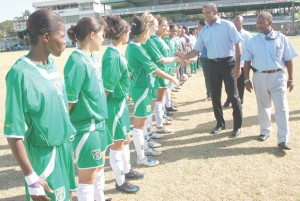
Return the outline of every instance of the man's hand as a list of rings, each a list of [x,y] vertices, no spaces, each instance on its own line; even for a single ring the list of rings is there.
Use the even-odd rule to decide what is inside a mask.
[[[236,63],[235,65],[233,74],[235,78],[239,78],[241,74],[241,68],[239,63]]]
[[[287,88],[289,89],[289,93],[290,92],[293,90],[294,86],[293,80],[288,80],[287,83]]]
[[[250,92],[251,93],[253,89],[252,82],[248,79],[246,80],[245,81],[245,86],[246,90]]]

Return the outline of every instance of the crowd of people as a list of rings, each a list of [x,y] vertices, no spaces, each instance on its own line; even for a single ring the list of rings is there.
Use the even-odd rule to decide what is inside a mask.
[[[206,23],[200,20],[198,28],[193,28],[189,37],[187,27],[181,27],[171,22],[166,18],[146,13],[140,16],[133,16],[131,25],[119,16],[108,15],[101,19],[86,16],[66,31],[63,20],[59,15],[47,10],[37,10],[28,18],[27,29],[19,33],[19,37],[29,36],[31,47],[29,53],[17,60],[6,76],[6,108],[4,132],[12,151],[24,174],[27,200],[72,200],[72,193],[76,188],[78,201],[103,201],[112,199],[104,196],[105,183],[104,170],[106,152],[109,147],[109,163],[116,181],[115,186],[117,190],[128,193],[137,193],[141,187],[132,184],[132,179],[143,179],[145,175],[131,168],[129,145],[132,139],[137,157],[137,165],[150,166],[157,166],[160,162],[152,157],[163,154],[157,148],[163,145],[154,140],[163,138],[165,134],[173,132],[171,115],[178,110],[176,102],[176,94],[192,73],[196,73],[201,63],[205,79],[207,101],[211,101],[217,124],[210,133],[215,134],[220,133],[225,127],[221,102],[221,88],[224,81],[228,102],[232,105],[234,122],[232,137],[241,135],[242,121],[242,101],[244,88],[251,92],[252,84],[249,78],[249,68],[254,70],[253,81],[259,111],[258,116],[261,129],[258,140],[263,141],[269,137],[271,129],[271,100],[274,101],[278,128],[278,146],[283,149],[291,149],[288,143],[288,111],[286,92],[293,89],[292,59],[297,55],[286,37],[272,29],[272,16],[268,13],[261,13],[257,19],[257,26],[260,34],[253,36],[243,29],[243,16],[237,16],[233,23],[219,18],[216,4],[210,3],[202,8]],[[48,55],[60,56],[65,48],[65,34],[73,41],[77,43],[77,47],[67,59],[64,69],[64,77],[60,76],[54,62]],[[98,59],[95,52],[99,51],[105,37],[111,41],[102,58]],[[130,97],[135,105],[133,111],[129,110],[128,101]],[[78,170],[78,181],[76,185],[75,177],[74,162]],[[133,130],[130,129],[130,112],[133,113]],[[286,83],[284,68],[288,68],[288,78]],[[127,45],[125,55],[121,52],[123,45]],[[154,116],[156,131],[152,130]],[[131,32],[132,40],[128,43]]]

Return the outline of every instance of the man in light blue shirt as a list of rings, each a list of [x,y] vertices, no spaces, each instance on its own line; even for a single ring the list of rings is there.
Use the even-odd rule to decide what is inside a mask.
[[[242,113],[241,104],[237,88],[237,78],[241,75],[240,58],[241,50],[240,43],[242,39],[232,22],[225,20],[219,18],[217,8],[214,3],[209,3],[203,7],[203,11],[204,17],[207,23],[203,28],[198,36],[196,43],[193,50],[185,55],[180,56],[184,59],[188,59],[197,55],[202,51],[204,45],[207,49],[207,55],[209,60],[208,64],[211,87],[211,96],[214,113],[217,123],[216,127],[209,133],[216,134],[225,129],[225,122],[222,109],[221,100],[222,82],[224,81],[229,99],[232,104],[234,122],[232,136],[235,137],[241,133],[242,117]]]
[[[270,136],[272,124],[271,126],[272,99],[275,107],[275,115],[278,128],[277,136],[278,140],[278,147],[289,151],[291,148],[288,143],[289,131],[289,112],[287,98],[287,90],[292,91],[293,89],[293,64],[292,59],[298,55],[288,40],[284,35],[277,31],[272,30],[272,15],[269,13],[261,13],[257,18],[257,28],[260,33],[248,41],[248,42],[242,56],[242,60],[245,60],[244,68],[245,84],[246,89],[251,92],[253,88],[252,83],[249,78],[250,63],[252,60],[253,72],[253,83],[257,101],[258,111],[258,116],[260,127],[260,134],[258,138],[259,141],[264,141]],[[284,71],[287,67],[288,79]]]

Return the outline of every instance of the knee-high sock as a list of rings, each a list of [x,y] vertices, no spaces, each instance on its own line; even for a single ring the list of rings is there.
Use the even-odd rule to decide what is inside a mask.
[[[152,133],[152,127],[153,115],[152,115],[148,117],[147,118],[147,124],[146,122],[147,133],[148,135]]]
[[[149,148],[147,142],[150,138],[148,132],[147,133],[147,128],[144,128],[144,150],[150,149]]]
[[[78,201],[89,201],[94,200],[94,185],[92,184],[85,184],[79,183],[77,189],[77,195]]]
[[[132,135],[133,140],[134,144],[137,154],[138,159],[141,160],[145,158],[144,149],[144,133],[143,135],[144,131],[141,129],[139,129],[133,128]]]
[[[164,114],[163,110],[163,106],[162,102],[156,102],[155,105],[154,111],[156,122],[156,126],[158,127],[162,127],[163,125],[163,114]]]
[[[116,150],[114,150],[110,149],[109,161],[113,171],[113,173],[115,177],[117,184],[120,186],[124,183],[125,179],[123,163],[122,151]]]
[[[124,174],[126,174],[130,171],[131,167],[130,156],[129,144],[127,144],[123,146],[122,157],[123,160]]]
[[[105,180],[104,169],[102,168],[101,170],[97,172],[96,179],[94,186],[94,197],[95,201],[105,201],[104,191],[105,185]]]
[[[166,94],[166,96],[165,101],[166,99],[166,104],[165,104],[167,108],[171,107],[171,95],[170,88],[168,88]]]

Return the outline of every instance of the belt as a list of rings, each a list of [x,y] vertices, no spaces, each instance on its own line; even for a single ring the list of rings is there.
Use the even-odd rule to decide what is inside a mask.
[[[253,67],[251,67],[254,72],[267,73],[273,73],[278,72],[284,70],[280,68],[278,69],[269,70],[263,71],[259,71]]]
[[[222,58],[208,59],[211,61],[216,62],[224,62],[229,60],[233,58],[232,56],[228,57]]]
[[[281,69],[273,69],[275,70],[271,70],[261,71],[261,73],[273,73],[283,70]]]

